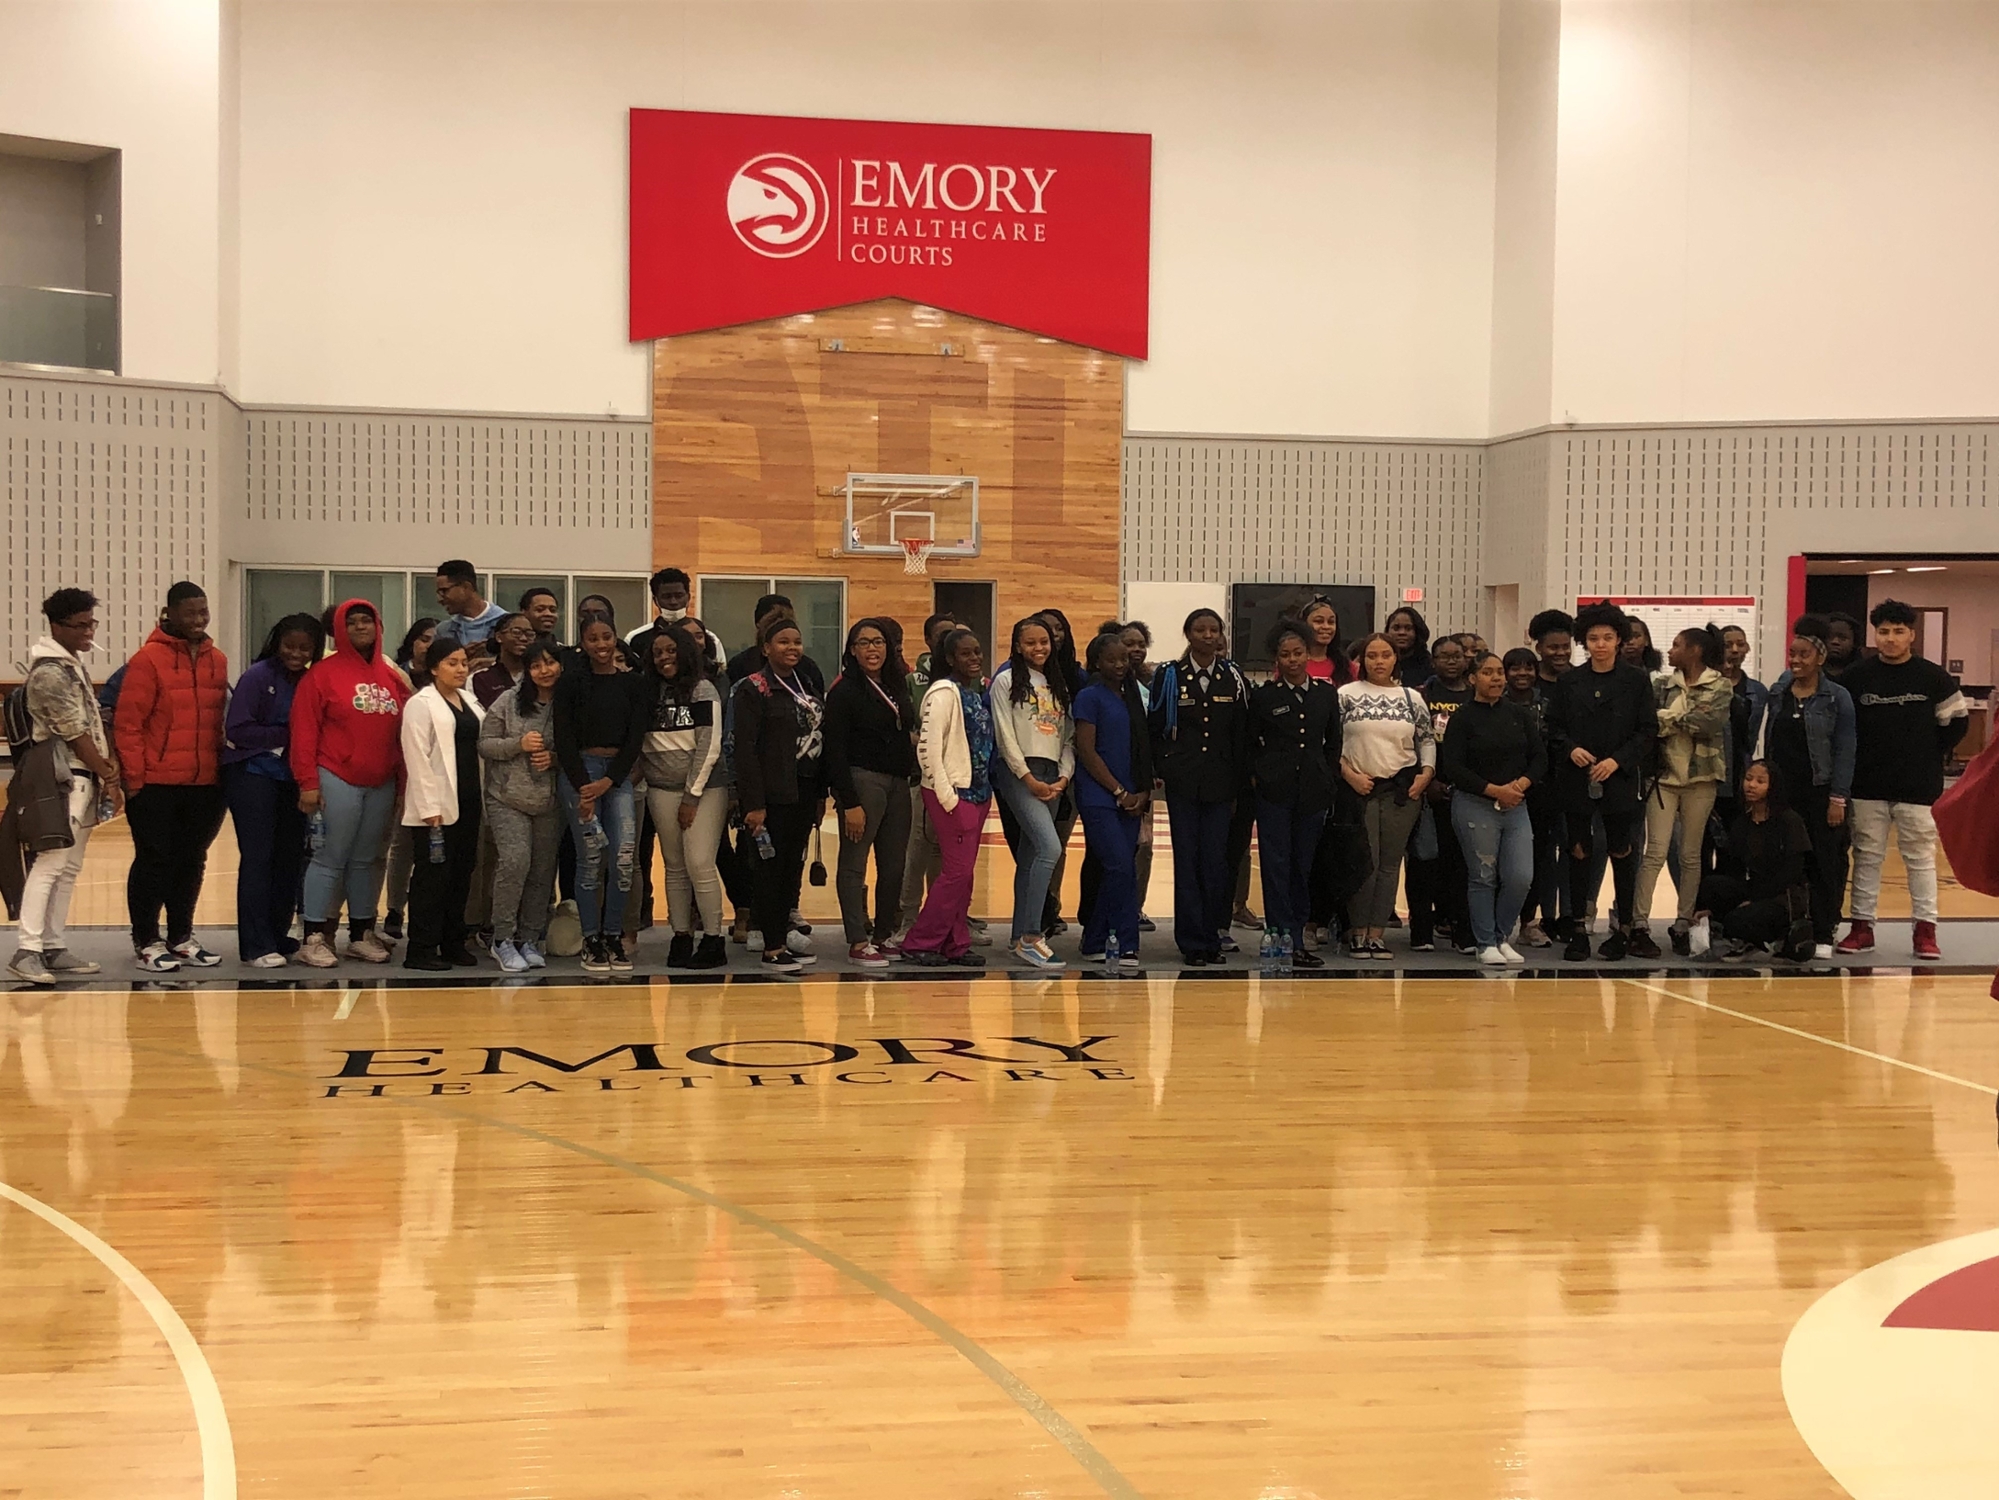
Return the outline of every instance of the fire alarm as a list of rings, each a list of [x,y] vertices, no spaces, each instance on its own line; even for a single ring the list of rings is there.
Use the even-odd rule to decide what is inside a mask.
[[[1408,604],[1422,603],[1424,599],[1424,590],[1420,587],[1406,587],[1401,592],[1401,602]]]

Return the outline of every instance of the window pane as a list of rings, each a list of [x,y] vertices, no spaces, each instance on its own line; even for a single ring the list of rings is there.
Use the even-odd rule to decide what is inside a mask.
[[[694,612],[731,657],[754,643],[754,608],[757,598],[771,591],[769,579],[698,578]]]
[[[571,615],[569,579],[564,575],[501,574],[493,577],[490,601],[509,611],[518,611],[523,594],[532,588],[545,588],[553,591],[558,600],[558,621],[568,621]],[[557,637],[567,634],[567,626],[558,624]]]
[[[402,572],[338,571],[330,574],[329,605],[356,598],[366,599],[375,605],[381,615],[382,634],[392,645],[400,639],[408,624],[407,611],[408,575]]]
[[[845,635],[844,602],[844,580],[830,579],[779,578],[773,591],[790,597],[804,634],[806,651],[821,668],[829,682],[837,673]]]
[[[324,609],[322,573],[316,570],[247,569],[245,573],[245,610],[243,648],[245,658],[253,658],[260,651],[269,632],[278,620],[291,613],[306,613],[316,616]]]
[[[609,599],[613,607],[618,634],[626,636],[646,625],[652,613],[649,601],[646,579],[579,575],[574,580],[577,605],[589,594],[599,594]]]

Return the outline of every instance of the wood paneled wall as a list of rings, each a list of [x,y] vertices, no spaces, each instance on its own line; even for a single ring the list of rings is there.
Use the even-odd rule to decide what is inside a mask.
[[[653,502],[655,563],[706,574],[846,577],[849,619],[884,613],[903,620],[912,637],[931,608],[933,581],[993,581],[998,630],[1036,607],[1062,607],[1081,630],[1118,610],[1122,359],[899,301],[887,301],[656,342],[655,354]],[[843,488],[849,472],[972,474],[980,479],[983,554],[972,558],[932,558],[928,577],[907,576],[900,559],[842,553]]]

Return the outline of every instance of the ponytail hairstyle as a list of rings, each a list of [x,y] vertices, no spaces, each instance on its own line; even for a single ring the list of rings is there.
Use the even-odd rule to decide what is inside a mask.
[[[315,662],[324,654],[327,632],[321,620],[308,613],[295,613],[284,616],[272,627],[255,659],[259,662],[275,658],[283,638],[289,634],[300,633],[307,635],[312,642],[312,657]],[[70,614],[81,612],[73,609]]]
[[[1680,631],[1680,639],[1692,642],[1700,649],[1703,670],[1720,668],[1725,662],[1726,646],[1720,630],[1710,621],[1705,626],[1689,627]]]

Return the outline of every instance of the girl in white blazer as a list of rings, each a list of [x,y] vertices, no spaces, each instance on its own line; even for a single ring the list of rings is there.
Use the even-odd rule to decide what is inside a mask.
[[[923,698],[917,749],[925,805],[939,844],[941,870],[902,946],[903,959],[916,965],[982,967],[984,961],[972,952],[968,918],[980,835],[993,796],[989,772],[994,750],[992,714],[982,688],[983,648],[974,632],[960,628],[946,634],[934,656],[940,674]]]
[[[477,965],[467,945],[465,913],[480,842],[482,765],[477,748],[483,712],[467,688],[471,668],[464,648],[448,638],[432,641],[424,662],[432,680],[405,704],[400,731],[405,770],[402,822],[408,831],[413,869],[408,918],[409,946],[405,968],[433,971]]]

